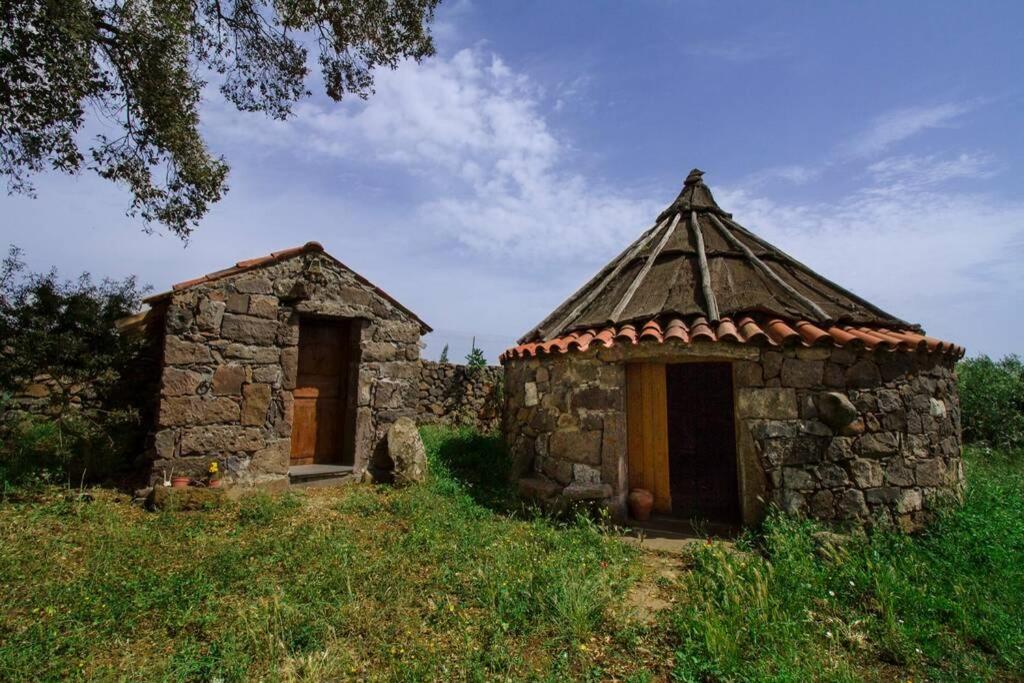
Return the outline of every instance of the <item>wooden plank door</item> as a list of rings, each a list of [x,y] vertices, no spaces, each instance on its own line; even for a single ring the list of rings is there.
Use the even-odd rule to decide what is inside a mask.
[[[627,363],[627,458],[629,487],[646,489],[654,495],[654,511],[661,513],[671,513],[672,505],[669,472],[669,459],[665,365],[656,363]]]
[[[341,464],[344,448],[351,325],[345,321],[320,320],[303,318],[300,322],[297,381],[293,394],[294,404],[291,446],[291,463],[295,465],[310,464]]]
[[[732,371],[729,363],[683,363],[668,365],[666,369],[669,462],[671,487],[672,511],[675,516],[733,523],[739,519],[739,508],[733,397]]]

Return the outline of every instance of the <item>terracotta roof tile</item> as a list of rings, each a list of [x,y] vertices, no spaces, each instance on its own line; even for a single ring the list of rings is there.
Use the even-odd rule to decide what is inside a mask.
[[[654,318],[643,324],[639,336],[633,324],[613,325],[572,333],[546,341],[521,344],[505,351],[501,356],[501,361],[572,351],[586,351],[593,346],[609,348],[618,345],[681,343],[703,340],[719,343],[735,343],[765,346],[781,346],[786,345],[851,347],[893,351],[937,353],[958,358],[964,355],[963,347],[919,334],[912,330],[842,325],[831,326],[826,330],[809,321],[800,320],[788,322],[774,317],[760,324],[753,315],[744,315],[735,324],[731,318],[724,318],[713,325],[704,316],[695,316],[688,322],[678,317]]]

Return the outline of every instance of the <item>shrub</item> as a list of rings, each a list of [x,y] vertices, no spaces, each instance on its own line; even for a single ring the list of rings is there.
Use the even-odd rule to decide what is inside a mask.
[[[1015,448],[1024,446],[1024,364],[1018,356],[1010,355],[996,362],[985,356],[962,361],[957,368],[960,392],[964,438],[969,442],[979,442],[1000,447]]]
[[[138,384],[132,372],[138,368],[146,344],[140,337],[119,334],[115,322],[139,309],[142,292],[134,279],[93,281],[87,273],[74,280],[62,281],[55,272],[27,273],[19,250],[13,246],[0,267],[0,395],[9,397],[0,406],[0,476],[6,482],[17,482],[34,472],[51,471],[77,478],[84,472],[101,477],[115,472],[140,445],[139,408]],[[9,398],[39,374],[47,376],[52,384],[43,416],[12,409]]]

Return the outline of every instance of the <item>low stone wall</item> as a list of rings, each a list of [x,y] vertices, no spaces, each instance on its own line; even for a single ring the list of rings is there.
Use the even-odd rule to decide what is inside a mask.
[[[423,360],[420,365],[419,383],[414,399],[418,424],[442,424],[452,426],[469,426],[485,433],[499,429],[503,406],[503,390],[504,370],[499,366],[493,366],[471,369],[466,366]]]
[[[960,496],[963,485],[959,405],[953,359],[928,354],[827,348],[763,348],[736,345],[697,343],[686,346],[671,344],[646,344],[506,361],[504,432],[527,495],[551,502],[579,499],[599,499],[623,517],[628,486],[625,402],[627,362],[729,361],[733,367],[740,500],[745,524],[762,518],[766,502],[825,520],[852,520],[869,523],[884,517],[908,530],[920,527],[941,499]]]

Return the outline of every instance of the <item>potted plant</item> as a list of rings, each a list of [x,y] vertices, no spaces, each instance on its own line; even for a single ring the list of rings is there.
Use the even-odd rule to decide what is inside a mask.
[[[219,474],[219,466],[217,461],[211,461],[208,468],[208,486],[212,488],[218,488],[223,484]]]
[[[186,476],[174,476],[171,480],[171,484],[172,488],[185,488],[189,486],[191,482],[190,477]]]

